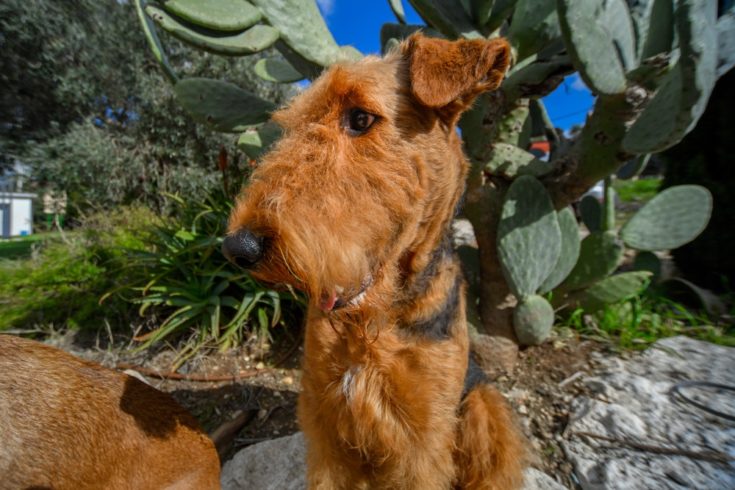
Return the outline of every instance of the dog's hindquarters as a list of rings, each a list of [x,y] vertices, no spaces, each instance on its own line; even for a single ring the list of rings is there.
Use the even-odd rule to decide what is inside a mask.
[[[522,473],[525,457],[525,448],[513,421],[509,407],[501,394],[483,382],[470,390],[461,404],[455,458],[458,475],[457,488],[472,490],[511,490],[520,488],[523,479]]]

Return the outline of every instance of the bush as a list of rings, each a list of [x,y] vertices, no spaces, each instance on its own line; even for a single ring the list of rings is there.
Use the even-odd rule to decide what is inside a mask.
[[[261,340],[270,339],[270,328],[287,325],[289,320],[299,320],[299,301],[291,292],[281,293],[262,287],[245,272],[236,270],[227,261],[220,250],[232,201],[220,193],[212,195],[203,202],[169,195],[176,211],[173,217],[159,220],[144,237],[145,250],[133,251],[120,259],[127,282],[115,291],[116,294],[140,305],[140,315],[153,314],[162,320],[155,329],[137,337],[143,349],[162,340],[193,333],[193,342],[189,342],[184,352],[190,354],[207,342],[215,342],[222,350],[238,345],[250,334],[257,333]]]
[[[99,329],[106,323],[115,328],[128,327],[130,318],[129,306],[121,301],[112,301],[101,308],[99,304],[100,297],[124,278],[115,273],[111,260],[120,256],[123,250],[143,247],[143,228],[155,218],[146,208],[136,207],[92,216],[84,220],[83,230],[60,235],[56,234],[34,246],[30,259],[0,260],[0,330],[11,328],[31,329],[41,325],[53,324],[58,327]]]

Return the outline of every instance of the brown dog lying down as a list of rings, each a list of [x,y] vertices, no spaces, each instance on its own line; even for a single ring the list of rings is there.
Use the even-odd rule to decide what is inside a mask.
[[[169,396],[134,378],[79,359],[62,351],[37,342],[0,334],[0,490],[33,489],[75,490],[90,489],[219,489],[219,459],[213,444],[191,416]]]

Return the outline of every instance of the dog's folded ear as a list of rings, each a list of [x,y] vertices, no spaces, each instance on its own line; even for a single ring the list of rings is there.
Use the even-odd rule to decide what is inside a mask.
[[[414,34],[405,43],[403,49],[409,65],[409,74],[412,94],[422,105],[439,110],[447,122],[454,123],[459,114],[469,107],[477,95],[483,92],[496,89],[501,83],[510,63],[511,55],[509,44],[503,38],[451,41],[427,37],[420,34]]]

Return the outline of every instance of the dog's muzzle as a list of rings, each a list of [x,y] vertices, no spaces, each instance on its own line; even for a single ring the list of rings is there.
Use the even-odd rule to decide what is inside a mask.
[[[245,269],[249,269],[253,267],[262,259],[265,249],[264,238],[253,233],[247,229],[242,229],[224,238],[222,245],[222,253],[229,261]]]

